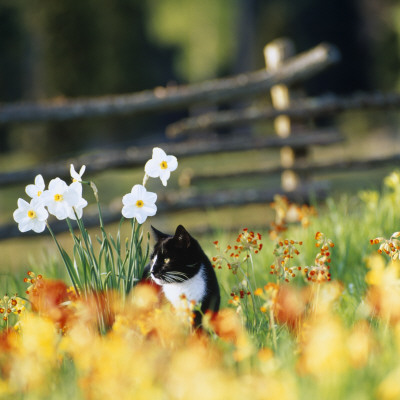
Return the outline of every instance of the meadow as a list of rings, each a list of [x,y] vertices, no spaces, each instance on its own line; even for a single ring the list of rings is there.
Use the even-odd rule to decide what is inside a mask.
[[[393,172],[384,179],[381,191],[364,190],[355,197],[343,195],[312,207],[291,203],[279,196],[269,207],[274,222],[256,230],[248,225],[235,234],[221,231],[201,239],[202,246],[214,264],[222,294],[221,311],[216,315],[205,314],[202,332],[194,332],[192,325],[193,310],[198,306],[182,299],[182,308],[175,310],[163,300],[154,286],[135,283],[145,264],[148,244],[147,225],[137,223],[142,216],[127,214],[121,229],[111,235],[102,224],[93,238],[79,222],[79,212],[69,216],[78,220],[79,230],[54,240],[53,246],[59,250],[58,255],[33,263],[26,253],[26,270],[2,280],[0,355],[0,397],[7,399],[102,399],[109,398],[132,399],[234,399],[238,398],[265,399],[396,399],[400,397],[400,263],[399,259],[400,241],[400,172]],[[83,205],[76,201],[75,212]]]

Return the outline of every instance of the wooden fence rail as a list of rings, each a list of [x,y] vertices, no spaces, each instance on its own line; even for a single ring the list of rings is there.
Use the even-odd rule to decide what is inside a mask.
[[[272,119],[282,115],[301,120],[330,115],[335,115],[341,112],[355,110],[369,110],[395,109],[400,107],[400,93],[384,93],[377,92],[373,93],[359,93],[349,96],[337,96],[332,94],[292,101],[292,106],[283,110],[268,108],[253,107],[241,110],[232,110],[206,113],[196,117],[185,118],[168,126],[166,131],[169,137],[173,138],[181,135],[199,132],[201,130],[209,130],[252,123]]]
[[[400,166],[400,155],[393,155],[386,157],[377,157],[361,160],[357,159],[351,160],[344,160],[332,162],[315,163],[305,162],[298,162],[291,168],[298,173],[313,173],[313,175],[335,173],[345,171],[350,171],[372,169],[388,166]],[[230,179],[262,177],[280,174],[286,169],[280,165],[276,167],[266,168],[233,173],[193,174],[190,178],[191,183],[195,184],[203,180],[211,181],[212,180],[223,180]]]
[[[341,141],[342,137],[334,131],[323,131],[316,139],[315,134],[306,133],[288,138],[282,138],[271,136],[250,138],[245,135],[229,135],[225,138],[220,137],[206,140],[197,140],[192,142],[166,143],[161,145],[166,152],[173,154],[179,158],[195,156],[205,154],[215,154],[225,152],[243,151],[255,149],[278,148],[285,146],[300,147],[311,145],[329,145]],[[141,147],[131,147],[125,150],[108,150],[100,154],[65,160],[56,163],[48,164],[24,170],[0,173],[0,187],[16,184],[30,183],[38,173],[45,178],[50,179],[56,176],[63,178],[69,175],[69,164],[73,162],[75,166],[86,165],[87,174],[95,173],[114,168],[135,167],[142,167],[151,156],[153,146],[145,146]]]
[[[131,114],[160,111],[181,108],[186,108],[191,105],[201,103],[218,103],[266,93],[270,88],[278,83],[284,83],[288,85],[303,81],[332,65],[340,61],[340,53],[334,46],[327,44],[320,44],[314,48],[298,55],[287,61],[278,71],[268,72],[263,70],[247,74],[238,75],[230,78],[207,81],[202,83],[184,86],[162,87],[138,93],[82,99],[58,99],[36,103],[0,104],[0,124],[58,120],[58,121],[105,116]]]

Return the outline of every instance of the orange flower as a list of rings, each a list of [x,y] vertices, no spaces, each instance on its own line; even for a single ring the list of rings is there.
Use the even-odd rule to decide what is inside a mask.
[[[210,321],[211,326],[217,335],[222,339],[228,342],[236,343],[237,341],[243,333],[242,325],[238,315],[233,309],[223,309],[214,314]]]
[[[302,321],[305,316],[307,303],[308,303],[308,290],[296,288],[288,285],[284,285],[279,288],[276,299],[274,310],[277,322],[283,324],[287,324],[290,329],[294,330],[299,327]]]
[[[71,315],[71,311],[64,303],[69,300],[68,287],[63,281],[59,280],[40,279],[36,282],[36,286],[34,291],[29,292],[29,299],[31,302],[33,311],[39,312],[40,314],[49,318],[60,325],[61,328],[65,327],[67,321]]]

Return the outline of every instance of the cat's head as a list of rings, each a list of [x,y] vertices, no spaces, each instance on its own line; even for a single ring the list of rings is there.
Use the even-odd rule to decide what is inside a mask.
[[[152,227],[153,234],[156,241],[151,257],[150,264],[150,269],[151,277],[157,284],[161,285],[169,283],[179,283],[191,278],[199,271],[202,260],[201,250],[198,243],[186,230],[182,225],[179,225],[174,235],[165,234]]]

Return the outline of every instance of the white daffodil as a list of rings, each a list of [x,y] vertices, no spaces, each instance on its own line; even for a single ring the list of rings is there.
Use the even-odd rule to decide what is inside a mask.
[[[75,220],[77,215],[78,219],[82,218],[83,213],[83,209],[87,206],[88,202],[82,197],[82,184],[79,182],[73,182],[73,183],[69,185],[69,190],[72,190],[79,194],[79,199],[78,203],[74,206],[70,208],[68,216],[68,218]]]
[[[74,219],[75,219],[73,208],[74,208],[79,216],[83,207],[88,203],[82,198],[81,184],[77,183],[72,183],[69,187],[64,181],[59,178],[56,178],[50,181],[48,190],[43,193],[44,204],[46,205],[50,214],[54,215],[57,219],[62,220],[68,217]],[[86,203],[83,205],[82,199]]]
[[[145,173],[149,176],[155,178],[160,177],[161,180],[164,186],[166,186],[171,172],[175,170],[178,166],[178,162],[176,157],[171,155],[167,155],[161,148],[155,147],[153,150],[152,157],[145,165]]]
[[[19,198],[17,203],[19,208],[14,211],[13,216],[14,220],[18,223],[18,227],[21,232],[26,232],[32,230],[37,233],[43,232],[46,226],[46,221],[48,217],[48,213],[44,206],[43,202],[38,199],[39,198],[32,199],[30,203],[20,198]]]
[[[143,185],[137,184],[132,187],[131,192],[123,196],[122,201],[123,202],[122,215],[126,218],[135,218],[140,224],[144,223],[148,216],[153,216],[156,214],[157,210],[155,203],[157,199],[157,194],[152,192],[148,192]]]
[[[70,166],[70,174],[73,182],[82,182],[82,175],[84,174],[86,167],[87,166],[83,165],[82,166],[80,170],[79,173],[75,171],[74,165],[72,163]]]
[[[45,185],[44,180],[41,174],[40,174],[35,177],[34,184],[30,184],[26,186],[25,190],[28,196],[32,198],[32,199],[36,199],[40,197],[43,193],[45,189]]]

